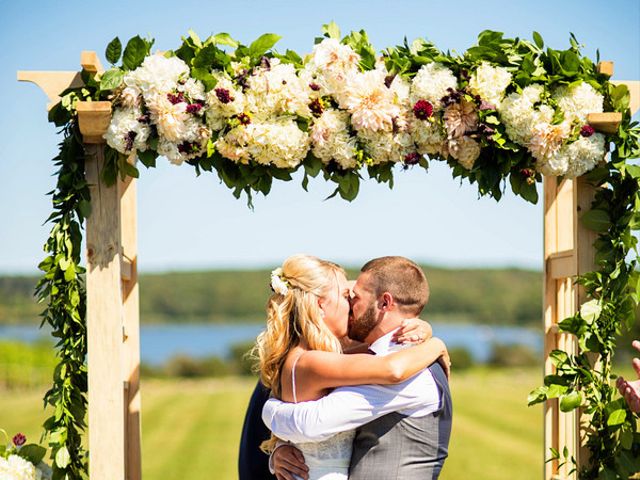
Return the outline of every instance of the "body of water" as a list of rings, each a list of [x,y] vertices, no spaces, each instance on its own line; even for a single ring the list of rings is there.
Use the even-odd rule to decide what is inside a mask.
[[[213,355],[225,357],[233,344],[254,340],[265,326],[261,324],[227,323],[225,324],[165,324],[141,326],[141,355],[142,361],[149,364],[158,365],[177,354],[187,354],[193,357],[203,357]],[[484,362],[489,358],[493,344],[522,344],[542,353],[543,341],[542,334],[535,330],[519,327],[512,327],[460,324],[432,323],[434,334],[444,340],[449,348],[460,346],[467,348],[473,356],[475,361]],[[42,338],[53,340],[46,325],[40,330],[38,326],[12,325],[0,325],[0,339],[18,340],[32,342]]]

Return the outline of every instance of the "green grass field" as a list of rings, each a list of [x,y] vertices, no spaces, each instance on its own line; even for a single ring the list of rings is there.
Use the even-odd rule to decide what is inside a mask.
[[[142,380],[143,480],[184,479],[237,479],[237,451],[244,414],[255,380],[244,378],[203,380]],[[441,477],[445,480],[472,479],[477,480],[540,479],[542,466],[542,421],[541,406],[526,408],[526,394],[541,381],[538,368],[529,370],[495,371],[476,369],[454,375],[451,381],[454,405],[454,423],[450,454]],[[38,441],[41,431],[40,425],[46,417],[41,399],[48,386],[41,389],[18,391],[0,390],[0,426],[12,435],[21,430],[30,441]]]

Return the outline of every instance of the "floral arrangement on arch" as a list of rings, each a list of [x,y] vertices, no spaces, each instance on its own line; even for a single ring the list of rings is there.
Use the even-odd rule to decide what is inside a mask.
[[[225,34],[210,37],[204,44],[192,31],[179,50],[146,55],[137,67],[125,72],[115,66],[119,84],[113,87],[114,114],[105,138],[109,146],[123,155],[138,154],[145,164],[161,154],[177,165],[188,162],[201,167],[221,159],[245,166],[258,165],[292,171],[304,163],[320,160],[324,169],[342,174],[365,167],[389,168],[395,164],[428,166],[427,158],[448,161],[463,177],[505,158],[495,154],[503,153],[513,157],[504,173],[519,176],[511,186],[531,202],[537,200],[530,187],[544,175],[575,177],[588,172],[604,159],[606,148],[605,136],[586,123],[587,114],[604,112],[603,85],[592,78],[562,79],[549,86],[549,74],[541,62],[542,46],[520,40],[517,47],[531,51],[534,69],[523,82],[522,66],[505,55],[490,61],[485,56],[467,52],[462,58],[445,55],[423,40],[417,40],[410,46],[391,48],[378,57],[363,33],[352,33],[341,40],[336,24],[324,25],[324,38],[318,38],[312,52],[303,58],[288,50],[285,56],[269,51],[279,37],[268,33],[246,48]],[[237,48],[230,54],[215,46],[220,42]],[[483,32],[497,46],[502,34]],[[246,54],[257,49],[260,56]]]
[[[52,476],[52,469],[42,460],[46,453],[46,449],[36,444],[26,444],[26,437],[21,433],[16,433],[7,445],[0,445],[0,479],[5,480],[51,480]],[[0,430],[7,439],[9,438],[5,430],[1,429]]]

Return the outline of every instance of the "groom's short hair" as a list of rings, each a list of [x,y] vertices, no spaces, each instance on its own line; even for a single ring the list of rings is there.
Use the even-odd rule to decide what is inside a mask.
[[[430,292],[428,283],[425,275],[421,268],[414,262],[404,257],[398,256],[387,256],[370,260],[361,268],[361,272],[370,274],[369,281],[376,298],[388,291],[393,297],[400,311],[407,314],[419,315],[428,301]]]

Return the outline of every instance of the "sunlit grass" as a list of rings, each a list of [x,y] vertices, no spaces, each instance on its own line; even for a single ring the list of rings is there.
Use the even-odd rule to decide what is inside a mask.
[[[256,380],[248,378],[237,378],[202,380],[155,380],[142,378],[142,443],[143,479],[148,480],[179,478],[200,479],[237,479],[237,453],[244,414]],[[519,478],[524,480],[540,478],[542,466],[542,415],[540,406],[526,407],[526,394],[541,381],[539,368],[522,370],[500,370],[476,369],[454,374],[451,382],[454,402],[454,422],[450,453],[441,478],[447,480],[466,478],[494,480]],[[25,433],[30,441],[39,441],[41,425],[47,415],[42,408],[42,397],[48,386],[41,389],[22,391],[0,391],[0,426],[12,435],[19,431]]]

